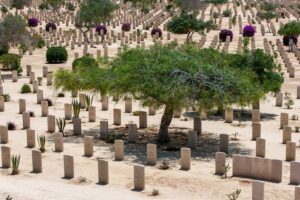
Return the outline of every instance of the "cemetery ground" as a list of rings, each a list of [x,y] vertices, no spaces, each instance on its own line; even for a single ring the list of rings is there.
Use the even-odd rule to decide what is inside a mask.
[[[174,117],[169,129],[171,141],[168,145],[159,145],[157,142],[159,126],[164,109],[158,109],[154,115],[149,115],[149,107],[143,107],[139,101],[133,99],[131,112],[125,112],[125,100],[121,98],[116,102],[109,95],[108,110],[104,110],[99,94],[95,94],[93,103],[96,115],[91,123],[89,112],[84,109],[80,110],[81,126],[81,134],[77,136],[73,135],[74,127],[72,120],[67,120],[63,140],[56,140],[59,135],[55,120],[66,116],[65,104],[71,104],[73,99],[71,93],[54,89],[53,84],[47,84],[53,80],[44,76],[38,90],[43,92],[43,99],[52,99],[53,106],[46,107],[36,103],[40,94],[34,93],[21,94],[20,89],[25,83],[30,85],[30,73],[27,74],[26,66],[30,65],[33,79],[43,76],[45,65],[52,76],[59,68],[72,70],[72,62],[78,57],[88,53],[95,57],[99,52],[113,58],[121,48],[123,43],[127,43],[130,47],[143,46],[150,47],[154,42],[166,43],[176,39],[180,43],[185,42],[186,36],[171,34],[164,29],[170,16],[160,17],[160,6],[166,6],[158,3],[157,10],[143,20],[154,20],[163,31],[163,39],[153,39],[149,30],[143,30],[140,22],[139,28],[149,36],[138,44],[137,38],[131,40],[129,35],[137,29],[124,33],[126,37],[121,36],[121,24],[109,28],[108,32],[115,31],[111,37],[118,41],[113,43],[112,38],[106,38],[105,44],[82,44],[82,34],[79,44],[71,38],[43,34],[46,21],[47,13],[34,12],[43,22],[33,30],[42,35],[48,46],[61,43],[67,46],[68,56],[67,62],[60,64],[47,64],[45,56],[47,47],[34,50],[31,56],[27,51],[21,59],[22,75],[18,77],[16,82],[12,82],[12,71],[1,71],[3,94],[9,94],[11,100],[4,103],[5,108],[0,114],[1,143],[0,200],[10,196],[15,200],[45,200],[52,199],[59,200],[78,199],[82,200],[99,199],[179,199],[222,200],[227,199],[227,195],[240,189],[240,200],[261,200],[263,195],[266,200],[300,200],[299,187],[294,186],[300,183],[299,171],[300,133],[295,131],[296,127],[300,127],[299,114],[300,105],[299,50],[290,51],[279,42],[283,38],[275,33],[282,24],[296,19],[293,15],[272,23],[272,33],[262,33],[267,24],[263,22],[256,24],[256,37],[251,38],[251,49],[260,48],[273,55],[277,53],[276,61],[281,64],[284,80],[280,93],[276,96],[270,93],[260,101],[259,118],[255,123],[251,107],[245,107],[240,124],[238,117],[240,107],[233,105],[234,112],[228,114],[229,118],[233,117],[233,122],[225,123],[224,116],[210,115],[202,118],[202,134],[196,134],[197,148],[191,150],[191,158],[189,167],[189,149],[181,147],[189,147],[195,144],[189,131],[193,130],[196,112],[191,109],[184,110],[180,117]],[[230,52],[240,51],[242,47],[241,27],[249,23],[255,18],[252,9],[245,11],[243,5],[236,8],[239,23],[231,24],[231,17],[218,21],[219,29],[230,27],[234,35],[232,42],[218,43],[219,30],[212,30],[205,36],[194,34],[193,39],[203,48],[209,47]],[[19,175],[11,175],[12,169],[3,167],[6,161],[5,147],[10,147],[10,155],[21,155]],[[219,154],[221,145],[227,149],[226,138],[220,139],[222,133],[229,136],[228,152],[226,156],[226,165],[230,166],[226,177],[214,173],[223,166],[223,160],[215,157],[225,155]],[[100,140],[101,121],[108,121],[108,133],[118,135],[116,143]],[[137,124],[137,136],[136,143],[129,143],[128,124]],[[157,144],[157,160],[155,165],[148,165],[149,157],[156,160],[154,151],[147,155],[148,144]],[[146,111],[147,128],[139,128],[141,121],[135,111]],[[64,31],[74,27],[74,19],[68,14],[68,26],[63,22],[57,27]],[[40,154],[37,136],[46,135],[45,153]],[[288,110],[284,104],[286,100],[281,95],[289,92],[295,104]],[[4,142],[5,138],[3,129],[10,121],[16,125],[16,130],[8,130],[8,143]],[[121,8],[114,20],[120,22],[127,17],[126,8]],[[201,18],[211,19],[211,4],[201,14]],[[222,11],[226,8],[234,9],[233,3],[221,5]],[[27,135],[30,130],[36,131],[34,137],[28,140]],[[27,141],[34,139],[35,147],[29,149]],[[261,185],[257,180],[264,181],[264,195],[260,193]],[[280,128],[281,122],[287,122],[293,133],[286,127]],[[19,54],[18,48],[11,47],[10,52]],[[162,169],[163,163],[169,162],[169,169]],[[288,120],[281,118],[283,113],[288,113]],[[91,91],[79,91],[79,94],[91,94]],[[291,164],[297,164],[292,176]],[[22,107],[20,99],[24,99],[26,108]],[[297,184],[291,184],[291,177],[297,180]],[[28,120],[27,112],[35,113]],[[65,93],[64,97],[57,97],[60,92]],[[115,120],[120,121],[120,125],[113,125]],[[252,194],[260,194],[259,198],[255,199]],[[255,141],[254,136],[265,139]],[[239,164],[234,166],[233,156]],[[55,16],[48,14],[52,19],[58,20]],[[121,139],[124,143],[124,156],[123,152]],[[296,187],[299,195],[294,196]],[[20,113],[20,109],[26,111],[25,114]],[[251,159],[251,167],[246,163]],[[144,170],[135,166],[144,166]],[[60,20],[66,20],[63,15]],[[264,174],[267,168],[269,174]],[[28,12],[27,8],[21,12]],[[190,138],[192,144],[187,143]],[[117,35],[122,38],[117,40]],[[159,195],[154,195],[156,190]],[[99,183],[100,178],[103,183]]]

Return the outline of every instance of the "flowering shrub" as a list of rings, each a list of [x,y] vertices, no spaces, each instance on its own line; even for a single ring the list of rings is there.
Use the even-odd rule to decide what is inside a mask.
[[[53,23],[47,23],[46,26],[46,30],[48,33],[51,27],[53,29],[51,30],[56,30],[56,25]]]
[[[107,31],[107,28],[103,25],[97,25],[96,27],[96,31],[98,34],[99,36],[101,31],[102,30],[103,30],[103,34],[106,35]]]
[[[28,26],[31,27],[37,27],[38,25],[38,21],[39,23],[38,19],[34,18],[29,18],[28,21]]]
[[[243,37],[253,37],[254,36],[256,31],[254,27],[251,25],[246,25],[243,29]]]
[[[296,44],[297,46],[298,38],[296,35],[291,35],[293,36],[284,36],[283,38],[283,42],[284,46],[289,46],[289,43],[290,39],[293,40],[294,44]]]
[[[224,29],[220,31],[219,36],[220,41],[225,42],[228,35],[230,37],[230,41],[232,41],[233,37],[233,35],[232,31],[227,29]]]
[[[160,28],[153,28],[151,32],[151,35],[154,36],[158,33],[158,36],[161,37],[162,36],[162,32]]]
[[[127,22],[125,22],[123,23],[121,28],[123,29],[121,30],[127,32],[130,31],[131,27],[131,24]]]

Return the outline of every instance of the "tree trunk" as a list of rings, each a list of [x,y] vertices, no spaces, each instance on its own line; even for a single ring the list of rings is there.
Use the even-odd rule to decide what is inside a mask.
[[[161,119],[161,122],[159,132],[159,137],[158,142],[162,144],[169,142],[170,139],[169,138],[168,129],[173,117],[174,109],[171,107],[167,105],[164,111],[164,113]]]

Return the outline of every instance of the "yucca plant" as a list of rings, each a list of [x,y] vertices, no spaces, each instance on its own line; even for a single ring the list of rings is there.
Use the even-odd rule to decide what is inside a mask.
[[[85,102],[87,106],[86,110],[88,111],[90,106],[92,106],[94,95],[89,96],[91,95],[85,95]]]
[[[12,167],[12,175],[17,175],[19,172],[20,156],[21,155],[13,155],[11,159]]]
[[[45,147],[46,143],[46,137],[43,135],[39,136],[38,135],[38,139],[39,149],[42,153],[46,151]]]
[[[56,123],[58,127],[60,133],[62,133],[64,137],[64,130],[66,125],[66,121],[65,118],[58,118],[60,119],[56,119]]]
[[[78,118],[80,113],[80,107],[81,109],[80,102],[77,100],[73,100],[72,103],[73,112],[74,116],[72,117],[77,118]]]

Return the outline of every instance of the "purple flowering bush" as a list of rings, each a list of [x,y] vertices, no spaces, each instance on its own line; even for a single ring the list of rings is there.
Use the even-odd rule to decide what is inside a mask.
[[[290,36],[284,36],[283,38],[283,42],[284,46],[289,46],[289,43],[290,39],[293,40],[294,44],[298,45],[297,44],[298,40],[298,36],[294,35]]]
[[[39,22],[38,19],[37,19],[33,17],[34,18],[29,18],[28,21],[28,26],[31,27],[37,27]]]
[[[103,34],[106,35],[107,31],[107,28],[103,25],[97,25],[96,27],[96,31],[98,34],[99,36],[101,31],[102,30],[103,30]]]
[[[53,23],[47,23],[46,26],[46,30],[48,33],[51,27],[53,29],[51,30],[56,30],[56,25]]]
[[[158,36],[161,37],[162,35],[162,30],[159,28],[153,28],[151,32],[151,36],[153,37],[154,36],[158,33]]]
[[[127,22],[124,22],[122,25],[121,29],[123,29],[121,30],[127,32],[130,31],[131,27],[131,24]]]
[[[230,37],[230,41],[232,41],[233,37],[233,32],[232,31],[227,29],[224,29],[220,31],[219,36],[220,41],[225,42],[228,35]]]
[[[251,25],[246,25],[243,29],[243,37],[253,37],[254,36],[256,31],[255,29],[256,28]]]

